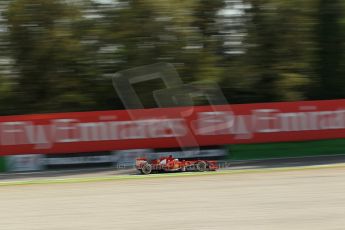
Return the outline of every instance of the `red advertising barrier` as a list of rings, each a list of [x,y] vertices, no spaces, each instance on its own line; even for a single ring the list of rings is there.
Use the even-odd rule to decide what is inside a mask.
[[[29,154],[69,153],[103,151],[126,149],[153,148],[169,148],[183,146],[201,146],[246,143],[297,141],[340,138],[345,138],[345,100],[330,100],[326,101],[306,101],[298,102],[208,106],[151,109],[137,110],[105,111],[10,116],[0,117],[0,155]]]

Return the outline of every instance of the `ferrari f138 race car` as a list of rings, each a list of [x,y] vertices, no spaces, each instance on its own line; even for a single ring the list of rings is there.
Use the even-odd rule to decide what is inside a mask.
[[[217,161],[203,160],[181,160],[173,158],[170,154],[170,156],[152,160],[150,161],[146,158],[137,158],[135,166],[137,170],[138,170],[143,174],[149,174],[152,172],[174,172],[179,171],[183,172],[188,171],[196,171],[200,172],[207,171],[214,171],[218,169]]]

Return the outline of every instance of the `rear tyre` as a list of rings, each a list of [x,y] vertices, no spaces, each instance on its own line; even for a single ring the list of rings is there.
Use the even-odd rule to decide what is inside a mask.
[[[206,162],[202,161],[201,161],[197,163],[196,166],[196,170],[200,172],[202,172],[206,171],[207,166]]]
[[[142,165],[141,172],[142,174],[147,175],[151,173],[152,171],[152,166],[150,164],[146,163],[143,167]]]

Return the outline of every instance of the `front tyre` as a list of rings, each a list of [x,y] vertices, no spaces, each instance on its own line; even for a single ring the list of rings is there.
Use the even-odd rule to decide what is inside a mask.
[[[143,167],[142,165],[141,172],[142,174],[147,175],[151,173],[152,171],[152,166],[148,163],[146,163]]]

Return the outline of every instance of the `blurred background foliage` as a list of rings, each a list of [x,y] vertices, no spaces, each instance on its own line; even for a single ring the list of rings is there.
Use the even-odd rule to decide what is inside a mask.
[[[338,0],[195,0],[183,1],[170,0],[0,0],[0,106],[2,115],[53,112],[122,109],[123,105],[116,95],[111,82],[111,77],[115,72],[139,66],[161,62],[173,63],[185,83],[196,81],[217,82],[222,88],[230,103],[246,103],[316,99],[328,99],[345,98],[345,61],[344,56],[345,2]],[[141,90],[148,95],[160,86],[159,81],[141,86]],[[148,96],[141,94],[144,103]],[[152,103],[147,102],[148,107],[155,107]]]

